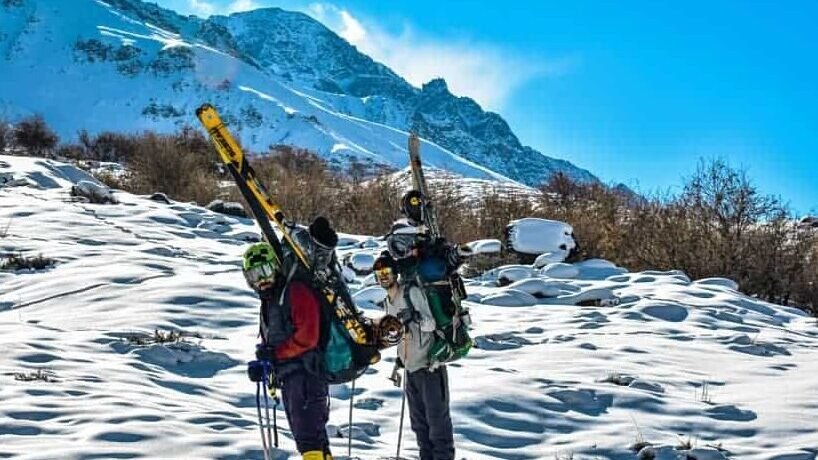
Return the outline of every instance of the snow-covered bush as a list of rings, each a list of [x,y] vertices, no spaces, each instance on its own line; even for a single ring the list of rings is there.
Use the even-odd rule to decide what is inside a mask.
[[[150,200],[166,204],[171,204],[171,201],[165,193],[160,192],[156,192],[149,196]]]

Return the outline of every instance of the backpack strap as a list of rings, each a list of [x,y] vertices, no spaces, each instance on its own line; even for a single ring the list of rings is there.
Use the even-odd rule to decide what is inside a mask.
[[[416,280],[412,280],[407,283],[403,284],[403,298],[407,308],[407,313],[398,315],[398,318],[405,326],[413,322],[418,322],[420,314],[416,309],[411,298],[411,288],[416,287],[422,290],[422,288]]]

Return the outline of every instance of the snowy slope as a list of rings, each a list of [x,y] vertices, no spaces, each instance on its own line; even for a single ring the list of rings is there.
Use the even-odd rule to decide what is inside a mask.
[[[473,100],[468,111],[457,108],[457,97],[437,91],[433,97],[409,85],[391,71],[362,54],[319,23],[303,15],[270,9],[207,20],[183,16],[137,0],[94,1],[18,0],[0,3],[0,117],[14,118],[40,112],[64,138],[73,138],[81,128],[93,133],[106,130],[131,132],[149,129],[168,132],[184,125],[197,125],[193,112],[203,101],[213,102],[247,145],[261,152],[278,143],[314,150],[333,163],[346,164],[350,158],[401,168],[406,164],[406,130],[413,127],[432,142],[423,142],[426,163],[471,177],[501,179],[508,177],[520,182],[537,183],[559,170],[582,180],[595,180],[593,175],[566,162],[523,149],[499,115],[486,114],[499,128],[473,117],[461,121],[458,114],[475,112]],[[335,90],[319,89],[332,80]],[[364,96],[382,90],[389,95]],[[421,103],[426,109],[411,109]],[[382,73],[377,79],[370,72]]]
[[[185,203],[164,204],[118,192],[119,205],[93,205],[69,200],[68,186],[88,177],[70,166],[38,159],[0,156],[0,170],[20,185],[0,187],[0,254],[48,255],[59,262],[45,271],[0,273],[0,458],[40,459],[161,458],[261,459],[252,384],[246,380],[244,363],[252,358],[257,328],[256,298],[245,286],[238,263],[244,244],[257,233],[250,221],[219,215]],[[630,273],[605,261],[549,265],[540,270],[525,266],[502,267],[468,283],[477,350],[450,368],[453,416],[459,459],[633,459],[630,446],[639,440],[655,444],[656,458],[815,459],[818,440],[814,422],[818,409],[818,325],[798,311],[743,296],[725,279],[691,281],[680,272]],[[394,455],[401,395],[388,380],[394,351],[357,382],[353,451],[359,459],[375,459]],[[136,334],[150,335],[154,330],[181,329],[198,335],[177,346],[131,344],[125,337]],[[346,433],[350,385],[332,387],[331,433]],[[281,410],[282,458],[297,458]],[[366,300],[378,299],[378,288],[366,287],[355,294],[368,314],[378,314]],[[15,380],[13,373],[51,371],[53,382]],[[418,458],[410,430],[405,430],[404,458]],[[332,437],[336,458],[345,459],[345,438]],[[572,305],[588,299],[608,299],[607,307]],[[697,449],[673,449],[688,439]],[[343,254],[378,250],[345,248]],[[364,241],[367,237],[347,236],[344,241]],[[497,279],[514,284],[499,288]]]

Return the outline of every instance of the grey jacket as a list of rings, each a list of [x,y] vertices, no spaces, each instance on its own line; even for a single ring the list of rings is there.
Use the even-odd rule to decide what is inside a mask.
[[[437,327],[424,292],[417,286],[413,284],[405,285],[401,283],[394,298],[387,298],[386,305],[386,313],[398,317],[405,321],[407,329],[402,340],[398,345],[398,355],[409,373],[429,367],[430,363],[428,357],[429,350],[434,340],[434,332]],[[411,305],[407,305],[406,298],[407,288]],[[405,318],[412,318],[406,322]]]

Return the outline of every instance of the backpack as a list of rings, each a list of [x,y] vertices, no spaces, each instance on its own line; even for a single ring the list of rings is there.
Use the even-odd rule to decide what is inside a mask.
[[[445,267],[445,262],[440,260],[435,261],[436,257],[430,257],[419,262],[416,276],[410,283],[419,287],[425,295],[436,324],[434,334],[435,340],[430,349],[428,358],[431,363],[446,363],[455,361],[467,355],[473,345],[468,330],[471,322],[468,310],[462,307],[460,300],[465,297],[465,289],[462,280],[456,272],[447,275],[441,266]],[[404,293],[404,298],[407,305],[412,306],[408,288]]]
[[[305,273],[297,266],[291,264],[290,273],[286,278],[282,277],[263,295],[260,317],[260,333],[263,345],[272,348],[287,340],[294,331],[290,312],[291,308],[287,303],[287,289],[295,279],[312,287],[319,301],[320,333],[318,345],[312,353],[307,353],[300,359],[307,370],[326,379],[329,384],[338,384],[350,381],[363,374],[368,366],[381,360],[378,345],[371,325],[354,306],[345,288],[336,283],[334,288],[317,289],[316,280]],[[328,297],[334,297],[331,302]]]
[[[332,304],[325,295],[320,295],[321,309],[321,337],[319,343],[319,348],[322,354],[323,371],[325,379],[331,384],[338,384],[354,380],[365,372],[369,365],[377,363],[381,357],[372,324],[363,317],[352,302],[351,298],[345,288],[339,287],[333,291],[328,292],[334,297]]]

